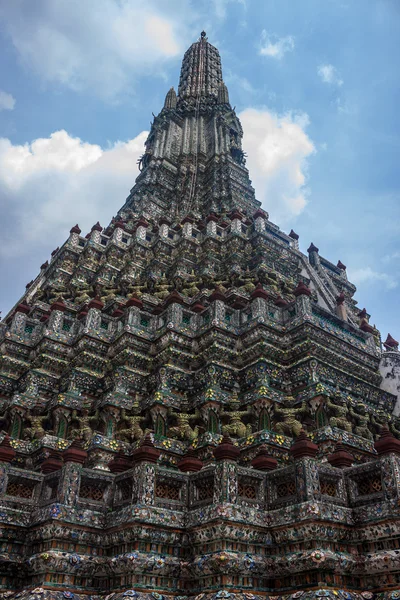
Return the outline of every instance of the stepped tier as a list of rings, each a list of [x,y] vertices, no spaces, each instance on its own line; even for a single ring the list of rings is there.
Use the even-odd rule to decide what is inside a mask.
[[[114,600],[128,596],[158,600],[179,597],[249,599],[255,595],[292,598],[337,597],[372,600],[374,592],[400,593],[400,569],[397,556],[400,516],[400,478],[397,436],[400,432],[397,398],[399,355],[397,341],[389,335],[382,353],[380,336],[365,309],[359,309],[343,263],[330,263],[312,243],[306,255],[299,251],[299,236],[292,230],[288,236],[273,223],[254,196],[241,144],[242,130],[223,82],[220,55],[203,34],[185,53],[177,95],[171,87],[160,114],[154,119],[140,164],[141,171],[125,204],[105,229],[97,222],[85,236],[75,224],[66,242],[54,252],[0,326],[1,511],[0,598],[88,598]]]

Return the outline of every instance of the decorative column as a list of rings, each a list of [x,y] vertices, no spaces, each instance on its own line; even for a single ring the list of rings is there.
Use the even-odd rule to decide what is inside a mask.
[[[13,315],[10,327],[10,332],[14,334],[19,335],[23,334],[24,332],[27,316],[32,308],[23,301],[19,304],[17,306]]]
[[[266,222],[268,219],[268,213],[267,213],[261,209],[258,209],[253,215],[255,231],[261,233],[259,232],[264,232],[266,228]]]
[[[209,297],[211,307],[213,322],[213,324],[218,325],[224,323],[225,315],[225,308],[226,298],[224,294],[218,286],[213,293]]]
[[[78,499],[82,469],[87,457],[87,452],[83,449],[81,441],[77,439],[72,442],[72,444],[63,453],[64,466],[62,470],[59,487],[58,497],[58,501],[62,504],[69,506],[74,506]]]
[[[68,238],[68,243],[73,246],[78,246],[79,244],[79,238],[81,231],[78,224],[75,225],[75,226],[71,228],[70,233],[69,240]]]
[[[320,267],[319,250],[312,242],[307,250],[307,251],[309,255],[309,261],[311,265],[315,268]]]
[[[292,228],[288,236],[292,239],[292,247],[297,250],[299,250],[299,244],[298,239],[299,241],[299,236]]]
[[[311,294],[311,290],[300,280],[296,288],[293,292],[296,298],[296,314],[303,317],[307,316],[311,316],[312,311],[311,306],[310,298]]]
[[[338,317],[344,321],[347,321],[347,312],[345,304],[345,297],[343,291],[342,291],[338,297],[336,299],[336,312]]]
[[[183,227],[182,233],[183,237],[190,238],[192,237],[192,231],[193,227],[194,219],[188,216],[186,216],[182,221],[181,223]]]
[[[46,328],[51,331],[56,332],[61,332],[63,324],[64,318],[64,313],[67,308],[62,299],[54,302],[50,307],[50,316],[47,322]]]
[[[0,496],[4,495],[6,491],[8,483],[8,473],[10,469],[10,464],[14,459],[16,455],[16,451],[12,447],[10,443],[10,439],[7,434],[3,439],[0,445]]]
[[[86,324],[85,329],[91,329],[96,330],[100,328],[101,320],[101,312],[104,307],[103,303],[98,296],[90,301],[88,305],[88,313],[86,319]]]
[[[386,500],[393,502],[398,512],[400,500],[400,440],[394,437],[387,424],[381,428],[381,435],[374,445],[380,459],[384,496]]]
[[[250,294],[251,302],[251,310],[253,318],[260,317],[265,317],[267,310],[267,304],[268,294],[262,287],[261,283],[258,283],[254,291]]]
[[[112,239],[117,242],[122,242],[122,237],[123,233],[125,230],[125,226],[123,222],[121,221],[117,221],[114,225],[114,230],[112,235]]]
[[[137,504],[154,505],[156,469],[155,466],[161,453],[154,445],[150,435],[148,433],[139,447],[131,454],[134,462],[134,469],[133,476],[135,484],[137,487]]]
[[[308,438],[303,428],[291,447],[290,451],[295,461],[295,473],[297,496],[298,502],[315,501],[319,500],[320,496],[319,476],[318,471],[317,462],[315,458],[318,451],[318,446],[310,440]]]
[[[208,235],[215,236],[217,232],[217,223],[219,219],[218,218],[215,214],[216,213],[210,213],[206,218],[207,227],[206,225],[206,231]]]
[[[145,241],[146,237],[146,232],[149,225],[147,221],[143,218],[141,218],[137,221],[136,226],[136,239],[139,240]]]
[[[214,496],[213,500],[214,504],[229,503],[234,503],[237,501],[238,487],[237,464],[240,454],[239,448],[235,446],[229,436],[225,435],[222,439],[221,443],[215,448],[213,452],[216,462],[216,467],[214,477]]]
[[[240,234],[241,234],[241,226],[243,217],[242,216],[237,210],[234,210],[231,214],[230,216],[231,220],[231,233]]]
[[[91,231],[90,237],[91,241],[92,241],[99,244],[101,243],[101,233],[103,229],[98,221],[96,224],[92,226]]]
[[[165,300],[163,304],[164,308],[167,308],[167,312],[166,317],[168,325],[171,323],[175,326],[181,325],[182,319],[182,309],[183,299],[178,292],[174,290]]]
[[[337,266],[341,271],[341,275],[345,280],[349,279],[347,277],[346,269],[346,265],[345,265],[339,260],[337,264]]]
[[[160,237],[168,238],[169,228],[171,224],[169,220],[165,218],[161,218],[159,222],[159,233]]]
[[[128,311],[127,324],[131,326],[137,327],[140,322],[140,312],[143,308],[143,304],[140,299],[132,295],[129,299],[125,305],[125,307]]]

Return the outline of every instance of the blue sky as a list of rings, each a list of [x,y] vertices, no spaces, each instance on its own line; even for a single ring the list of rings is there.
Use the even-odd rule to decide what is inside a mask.
[[[359,306],[366,307],[384,337],[388,331],[398,340],[400,336],[398,298],[400,287],[400,183],[398,178],[400,81],[397,62],[400,55],[400,3],[396,0],[146,0],[0,0],[0,146],[1,270],[0,307],[5,315],[54,248],[63,243],[71,226],[78,222],[85,233],[97,219],[105,226],[125,200],[136,176],[136,158],[141,154],[152,113],[158,114],[170,85],[177,87],[183,51],[206,29],[209,41],[218,47],[232,104],[240,115],[245,133],[244,144],[256,193],[273,220],[288,232],[292,228],[299,234],[302,251],[313,241],[323,256],[336,263],[338,259],[347,265],[350,279],[357,285]]]

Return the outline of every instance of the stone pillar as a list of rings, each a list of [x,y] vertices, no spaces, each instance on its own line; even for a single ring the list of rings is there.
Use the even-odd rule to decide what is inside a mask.
[[[64,313],[66,310],[66,306],[62,300],[56,300],[50,307],[50,316],[47,322],[46,328],[51,331],[57,332],[61,332],[63,324],[64,318]]]
[[[182,233],[183,237],[190,238],[192,237],[192,233],[193,225],[194,220],[193,219],[189,217],[185,217],[182,222],[183,228]]]
[[[315,458],[318,451],[318,446],[308,439],[304,430],[302,430],[293,444],[290,451],[295,461],[295,473],[297,497],[298,502],[315,501],[320,499],[320,490],[318,468],[318,464]]]
[[[140,240],[145,241],[146,237],[146,232],[149,225],[147,221],[143,218],[142,218],[140,219],[139,219],[136,225],[137,225],[136,232],[136,239]]]
[[[154,506],[155,492],[156,464],[161,453],[154,445],[149,433],[147,434],[139,447],[131,454],[134,462],[133,477],[137,493],[137,503]]]
[[[268,294],[262,287],[261,283],[258,283],[255,289],[250,296],[251,300],[251,310],[253,318],[260,317],[265,317],[267,310],[267,304]]]
[[[134,296],[131,296],[125,305],[125,307],[128,311],[127,324],[131,326],[137,327],[140,322],[140,312],[143,308],[143,305],[142,301]]]
[[[8,473],[10,469],[10,464],[14,459],[16,455],[15,451],[12,447],[10,443],[10,439],[7,434],[3,439],[0,445],[0,496],[4,495],[6,491],[8,483]]]
[[[292,242],[291,244],[294,249],[299,250],[299,244],[298,239],[299,241],[299,235],[291,229],[289,236],[292,240]]]
[[[91,229],[90,239],[94,242],[100,244],[101,242],[101,236],[102,228],[98,221]]]
[[[311,316],[312,311],[310,299],[311,291],[301,280],[293,292],[296,298],[296,314],[303,317],[307,316]]]
[[[221,442],[214,450],[214,456],[216,460],[216,466],[214,476],[214,496],[213,500],[214,504],[229,503],[233,503],[237,502],[238,488],[237,462],[240,455],[240,451],[238,447],[233,444],[229,436],[224,436]]]
[[[336,312],[338,317],[344,321],[347,321],[347,312],[345,302],[345,297],[343,292],[341,292],[339,296],[336,299]]]
[[[231,233],[240,234],[241,234],[242,215],[237,211],[236,210],[230,215],[231,221]]]
[[[164,308],[167,308],[166,318],[168,323],[172,323],[175,327],[181,325],[182,319],[182,308],[183,300],[179,293],[174,290],[164,301]]]
[[[375,443],[375,448],[380,459],[384,496],[386,500],[394,502],[396,509],[399,505],[400,501],[400,440],[394,437],[390,431],[388,425],[384,425],[381,430],[380,438]]]
[[[79,244],[79,238],[81,231],[78,224],[75,225],[75,226],[71,228],[68,243],[73,246],[78,246]]]
[[[206,219],[207,225],[206,231],[208,235],[215,236],[217,232],[217,227],[218,217],[213,213],[209,214]]]
[[[224,324],[225,316],[225,306],[226,298],[222,291],[217,288],[209,297],[213,323],[217,325],[220,324]]]
[[[23,301],[19,304],[17,306],[13,315],[10,327],[10,332],[14,334],[19,335],[23,334],[24,332],[27,316],[32,308]]]
[[[255,231],[258,232],[264,232],[266,228],[266,222],[268,219],[268,213],[260,209],[259,208],[253,216]]]
[[[117,221],[114,225],[114,230],[112,235],[112,239],[117,242],[121,242],[122,240],[123,233],[125,230],[125,226],[123,222],[121,221]]]
[[[165,218],[161,218],[159,222],[159,233],[160,237],[168,238],[169,228],[171,223],[166,219]]]
[[[70,506],[76,505],[78,498],[83,465],[87,458],[87,452],[83,449],[80,440],[76,440],[63,452],[64,466],[62,469],[58,491],[58,501],[63,504]]]
[[[88,313],[86,318],[86,322],[85,329],[92,329],[96,330],[100,328],[101,318],[101,312],[104,307],[104,305],[100,299],[97,297],[89,302],[88,307]]]
[[[319,249],[312,243],[311,243],[309,249],[308,247],[307,251],[309,255],[309,261],[311,265],[315,268],[319,267],[320,263],[319,254]]]
[[[345,265],[339,260],[337,264],[337,266],[341,271],[341,276],[347,281],[346,265]]]

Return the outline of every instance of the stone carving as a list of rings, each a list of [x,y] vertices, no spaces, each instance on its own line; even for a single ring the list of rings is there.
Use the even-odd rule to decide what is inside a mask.
[[[302,422],[298,419],[308,414],[308,408],[306,402],[304,402],[298,407],[293,407],[295,406],[287,407],[275,406],[274,413],[275,417],[282,418],[282,420],[276,423],[275,426],[276,431],[289,435],[298,436],[303,428]],[[289,399],[290,404],[294,404],[294,399]]]

